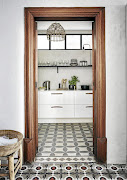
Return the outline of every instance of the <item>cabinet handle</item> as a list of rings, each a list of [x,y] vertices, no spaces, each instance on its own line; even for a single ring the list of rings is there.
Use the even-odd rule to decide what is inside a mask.
[[[86,108],[92,108],[94,106],[86,106]]]
[[[64,108],[61,106],[53,106],[50,108]]]
[[[88,94],[94,94],[92,93],[85,93]]]
[[[64,93],[51,93],[51,95],[62,95]]]

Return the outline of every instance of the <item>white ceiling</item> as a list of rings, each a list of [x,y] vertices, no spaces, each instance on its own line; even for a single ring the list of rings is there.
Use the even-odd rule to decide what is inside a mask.
[[[58,22],[62,25],[65,30],[92,30],[92,22],[90,21],[38,21],[37,24],[37,30],[47,30],[49,26],[53,23]]]

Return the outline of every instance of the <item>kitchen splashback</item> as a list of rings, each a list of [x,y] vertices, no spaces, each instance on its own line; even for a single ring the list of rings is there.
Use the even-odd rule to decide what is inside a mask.
[[[72,79],[71,78],[71,76],[75,75],[79,77],[80,82],[76,84],[78,89],[82,88],[79,86],[83,84],[90,85],[92,85],[92,67],[87,67],[83,68],[77,67],[69,67],[59,68],[59,73],[57,73],[57,71],[56,67],[49,67],[51,68],[46,67],[40,68],[42,67],[38,68],[38,86],[41,87],[43,82],[48,80],[51,81],[51,86],[50,84],[51,89],[57,89],[59,84],[63,78],[66,79],[67,79],[67,88],[68,86],[68,80]],[[50,62],[52,64],[55,60],[55,62],[64,61],[62,60],[67,61],[68,59],[70,63],[71,59],[77,59],[79,63],[79,61],[86,60],[89,66],[90,62],[90,52],[91,54],[91,59],[92,57],[92,52],[91,50],[87,51],[89,50],[38,50],[38,61],[42,63],[46,62]],[[92,58],[91,61],[92,63]]]

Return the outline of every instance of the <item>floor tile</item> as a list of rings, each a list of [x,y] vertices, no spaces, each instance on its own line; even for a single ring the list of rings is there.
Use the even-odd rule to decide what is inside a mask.
[[[89,174],[79,174],[78,178],[79,176],[79,179],[77,180],[94,180],[92,172],[91,174],[87,173]]]
[[[39,125],[38,123],[38,136],[39,148],[38,146],[39,152],[37,153],[37,157],[53,157],[60,156],[60,154],[64,156],[70,157],[75,156],[73,157],[80,156],[87,156],[92,155],[93,147],[92,140],[93,142],[92,132],[91,134],[92,128],[92,123],[62,123],[54,124],[56,123],[48,124],[49,123],[44,124],[40,123]]]
[[[87,147],[78,147],[80,152],[82,152],[87,151]]]
[[[108,174],[101,174],[97,173],[99,174],[93,174],[93,177],[97,180],[111,180],[111,176]]]
[[[74,147],[75,146],[73,141],[71,144],[71,142],[67,142],[67,147],[70,146]]]
[[[109,179],[116,180],[125,180],[127,179],[127,175],[126,172],[122,171],[122,173],[119,173],[115,171],[116,172],[112,173],[108,170],[110,170],[112,166],[114,170],[116,166],[118,169],[119,170],[126,170],[126,166],[124,165],[112,165],[114,164],[109,165],[96,163],[89,163],[91,162],[85,163],[78,163],[74,162],[66,163],[67,162],[59,163],[49,163],[51,162],[43,163],[38,163],[36,162],[31,164],[25,165],[27,164],[23,165],[22,169],[19,171],[18,172],[15,177],[16,180],[27,180],[25,179],[32,180],[54,180],[55,177],[55,180],[94,180],[92,179],[99,180],[111,180]],[[8,177],[4,177],[6,178],[0,178],[0,180],[6,180],[10,178]],[[1,168],[4,169],[6,168]]]
[[[56,147],[59,146],[63,146],[63,143],[56,143]]]

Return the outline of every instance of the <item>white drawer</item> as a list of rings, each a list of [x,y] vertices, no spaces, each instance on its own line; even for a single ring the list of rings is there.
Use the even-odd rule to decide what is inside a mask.
[[[93,118],[93,107],[90,105],[75,105],[75,117],[78,118]]]
[[[39,105],[39,118],[74,118],[74,105],[58,105],[54,104],[56,105]]]
[[[42,92],[39,92],[39,104],[48,104],[46,105],[54,104],[58,105],[59,104],[74,104],[74,92],[70,92],[52,91],[48,92],[50,91],[46,91]]]
[[[92,105],[93,103],[93,94],[92,93],[94,92],[90,91],[77,91],[75,94],[75,104],[88,104]]]

